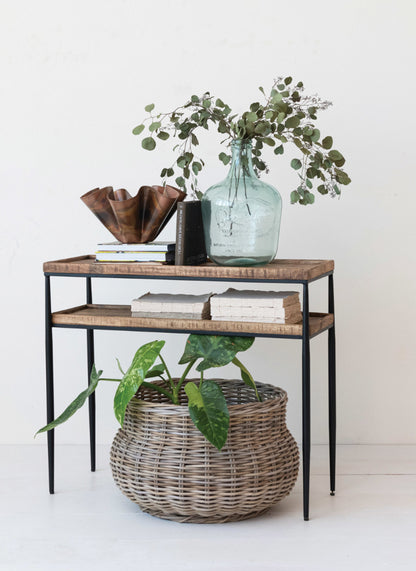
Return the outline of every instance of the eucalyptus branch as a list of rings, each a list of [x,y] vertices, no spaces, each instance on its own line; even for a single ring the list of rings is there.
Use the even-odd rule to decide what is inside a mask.
[[[284,145],[290,143],[302,153],[302,161],[293,158],[290,165],[296,170],[302,169],[300,173],[301,183],[291,194],[291,202],[305,205],[314,203],[315,197],[311,189],[316,186],[319,193],[335,196],[340,194],[339,185],[347,185],[352,181],[342,167],[346,161],[339,151],[332,148],[333,142],[332,137],[328,136],[321,138],[321,133],[315,126],[318,112],[326,109],[332,104],[316,95],[305,95],[303,82],[294,83],[291,77],[277,77],[267,95],[263,87],[259,88],[265,99],[265,103],[254,102],[250,104],[249,109],[240,116],[232,113],[232,109],[219,98],[215,99],[208,91],[201,96],[193,95],[184,105],[176,107],[172,112],[153,115],[154,104],[147,105],[144,110],[151,114],[139,125],[132,130],[135,135],[140,135],[144,130],[147,123],[150,134],[142,140],[142,147],[147,150],[155,150],[158,138],[162,141],[169,139],[171,135],[183,142],[173,148],[178,152],[177,159],[167,168],[162,169],[161,176],[164,186],[168,178],[175,177],[178,168],[182,173],[175,178],[175,184],[185,190],[189,181],[193,192],[200,196],[198,188],[198,176],[205,165],[204,161],[195,155],[195,147],[200,144],[195,132],[201,128],[208,130],[210,122],[220,134],[227,135],[221,143],[229,144],[232,139],[249,140],[253,141],[252,149],[254,170],[258,176],[268,171],[268,167],[262,156],[265,148],[274,146],[274,155],[284,154]],[[225,166],[232,160],[229,154],[221,152],[218,157]]]

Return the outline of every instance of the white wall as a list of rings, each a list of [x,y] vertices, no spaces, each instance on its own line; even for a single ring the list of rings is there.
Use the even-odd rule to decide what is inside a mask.
[[[281,191],[284,201],[279,258],[334,258],[337,314],[339,441],[346,443],[416,443],[415,420],[416,382],[414,281],[415,277],[414,105],[415,5],[411,0],[328,1],[196,1],[76,0],[67,1],[0,2],[1,119],[0,168],[2,214],[1,235],[2,366],[0,443],[33,443],[32,434],[44,421],[43,261],[92,252],[96,242],[112,238],[79,200],[79,195],[96,186],[126,187],[133,192],[143,184],[157,184],[159,171],[170,157],[167,144],[152,154],[142,150],[130,130],[144,117],[143,106],[151,102],[166,111],[193,94],[210,90],[240,110],[258,97],[258,85],[268,86],[277,75],[290,75],[303,81],[308,91],[333,100],[334,106],[321,117],[321,131],[332,135],[347,159],[346,168],[353,181],[339,201],[321,197],[313,207],[289,206],[289,196],[297,177],[287,164],[295,153],[271,159],[272,167],[267,179]],[[300,439],[300,342],[259,340],[244,359],[260,380],[271,380],[289,392],[289,426]],[[56,410],[60,411],[86,383],[85,331],[55,330]],[[326,339],[326,334],[312,341],[313,442],[326,442]],[[96,361],[110,375],[116,372],[115,355],[126,364],[137,346],[157,336],[143,333],[96,332]],[[166,284],[121,280],[96,282],[94,292],[96,302],[127,303],[143,290],[164,291]],[[54,309],[83,303],[85,293],[82,280],[53,278]],[[104,386],[98,397],[98,441],[109,443],[116,427],[111,410],[112,386]],[[214,133],[206,139],[204,152],[211,160],[201,181],[204,188],[224,177],[224,168],[216,159],[220,141]],[[57,442],[87,442],[85,410],[58,431]],[[175,363],[186,337],[167,335],[167,360]],[[323,284],[312,284],[312,309],[325,311],[326,293]],[[168,286],[173,291],[204,291],[208,285],[179,283]],[[174,237],[173,223],[164,232],[164,238]]]

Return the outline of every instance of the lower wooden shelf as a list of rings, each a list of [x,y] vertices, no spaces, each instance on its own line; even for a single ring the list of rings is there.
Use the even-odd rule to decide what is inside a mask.
[[[52,325],[59,327],[71,327],[101,329],[140,329],[160,331],[162,330],[188,333],[193,332],[262,336],[296,337],[302,338],[302,321],[295,324],[283,324],[203,320],[199,319],[149,318],[132,317],[130,305],[109,305],[89,304],[75,307],[52,313]],[[309,328],[309,336],[313,337],[333,326],[333,314],[321,313],[310,313]]]

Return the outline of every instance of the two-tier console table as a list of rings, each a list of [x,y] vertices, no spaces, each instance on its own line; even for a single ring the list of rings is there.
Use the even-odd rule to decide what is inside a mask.
[[[330,494],[335,495],[336,408],[334,298],[333,276],[334,266],[333,260],[276,260],[264,267],[222,267],[210,263],[199,266],[181,266],[157,264],[125,263],[96,263],[93,256],[82,256],[44,263],[45,287],[47,423],[54,419],[54,387],[52,331],[54,327],[86,329],[87,335],[87,351],[88,379],[94,359],[94,330],[154,331],[176,333],[217,334],[278,338],[298,339],[302,341],[302,445],[303,467],[303,511],[305,520],[309,520],[309,505],[311,420],[310,407],[310,339],[328,330],[328,374]],[[123,278],[164,280],[245,282],[275,284],[301,284],[303,288],[303,320],[295,324],[282,324],[214,321],[210,320],[201,320],[131,317],[130,305],[103,305],[93,304],[92,293],[92,278]],[[86,304],[51,313],[51,288],[50,281],[51,276],[86,278]],[[309,313],[309,283],[328,277],[328,313]],[[89,399],[89,418],[91,470],[95,471],[95,399],[93,394]],[[49,491],[54,494],[54,430],[48,432]]]

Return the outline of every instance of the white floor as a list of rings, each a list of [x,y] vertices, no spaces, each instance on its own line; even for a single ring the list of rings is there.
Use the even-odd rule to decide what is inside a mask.
[[[108,465],[108,447],[98,447],[97,473],[88,472],[88,448],[83,446],[57,446],[56,493],[50,497],[47,491],[46,450],[43,446],[1,446],[0,451],[0,571],[29,571],[138,570],[191,571],[302,570],[314,571],[373,570],[416,570],[416,446],[338,446],[337,495],[330,498],[328,491],[327,447],[315,446],[312,451],[311,521],[303,522],[301,485],[299,481],[292,494],[263,517],[243,522],[215,525],[180,524],[158,519],[145,514],[121,494],[113,483]]]

